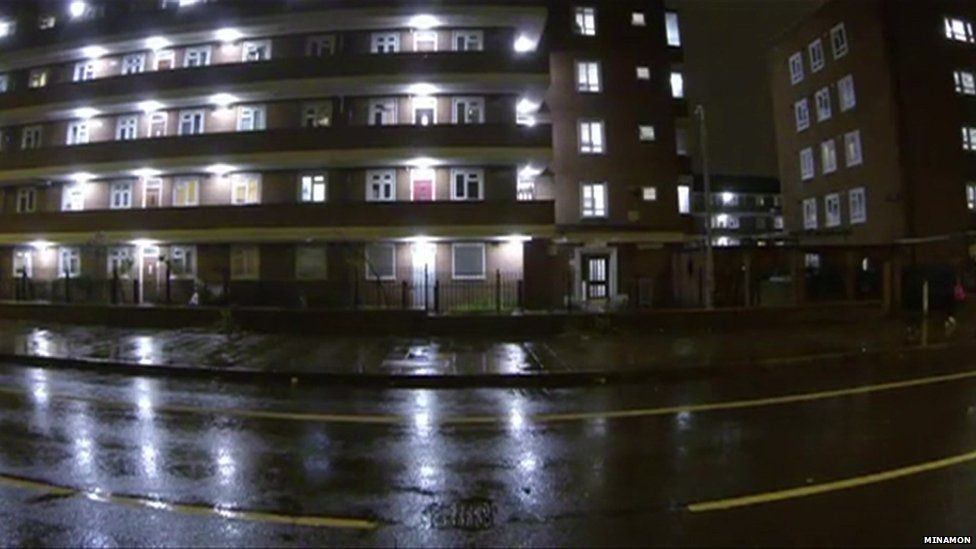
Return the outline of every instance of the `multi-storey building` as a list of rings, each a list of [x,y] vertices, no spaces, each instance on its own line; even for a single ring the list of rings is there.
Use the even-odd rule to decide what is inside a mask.
[[[834,0],[788,31],[771,52],[771,75],[786,226],[806,250],[804,262],[809,269],[838,272],[847,294],[852,296],[867,272],[880,277],[879,264],[891,260],[897,275],[902,265],[918,262],[950,264],[960,272],[971,269],[976,218],[976,79],[976,4],[966,0],[928,0],[924,2],[869,0],[854,2]]]
[[[684,136],[680,120],[685,111],[677,13],[666,12],[660,0],[567,2],[555,1],[211,0],[52,1],[6,2],[0,26],[0,246],[0,277],[28,297],[47,280],[58,297],[74,289],[73,299],[185,302],[194,293],[240,303],[295,303],[433,306],[448,287],[471,307],[484,297],[469,289],[517,281],[504,298],[538,308],[565,304],[566,300],[604,303],[638,290],[638,280],[666,302],[671,291],[669,247],[683,241],[689,220],[678,212],[678,177],[689,169],[677,150]]]
[[[781,204],[779,182],[773,177],[726,175],[719,174],[710,177],[711,204],[710,212],[706,212],[703,178],[695,176],[691,207],[696,234],[704,235],[710,214],[713,245],[717,247],[764,246],[783,244],[785,235]]]

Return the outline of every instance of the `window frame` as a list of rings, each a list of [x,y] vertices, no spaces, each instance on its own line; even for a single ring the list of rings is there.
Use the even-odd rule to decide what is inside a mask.
[[[262,204],[262,177],[260,173],[256,172],[238,172],[230,175],[231,191],[231,205],[236,206],[245,206]],[[238,201],[238,191],[243,188],[243,199]],[[253,183],[254,197],[251,196],[251,189]]]
[[[320,34],[306,37],[306,46],[305,51],[307,57],[328,57],[336,55],[336,40],[334,34]],[[322,47],[326,45],[328,47]]]
[[[176,59],[175,50],[171,49],[161,49],[153,52],[153,70],[156,71],[172,70],[176,68]],[[169,68],[160,68],[160,64],[164,61],[169,62]]]
[[[464,201],[471,202],[484,200],[485,171],[480,168],[453,168],[450,173],[450,197],[452,201]],[[459,194],[457,191],[457,177],[464,176],[463,193]],[[469,184],[473,181],[477,184],[477,192],[475,197],[469,196]],[[474,180],[468,178],[474,176]]]
[[[487,245],[483,242],[456,242],[451,245],[452,280],[487,280]],[[457,258],[458,250],[467,248],[480,251],[481,270],[481,274],[458,274],[458,265]]]
[[[848,191],[849,207],[849,215],[850,225],[867,223],[867,212],[866,191],[866,187],[856,187],[858,188],[853,188]],[[860,196],[860,210],[855,209],[855,196]]]
[[[797,133],[803,132],[809,128],[811,123],[810,116],[809,103],[808,98],[804,97],[794,102],[794,112],[796,128]]]
[[[90,142],[89,121],[85,119],[80,120],[73,120],[68,122],[66,129],[65,145],[71,146],[88,144]]]
[[[364,247],[364,275],[366,280],[373,281],[379,280],[382,281],[391,281],[396,280],[396,244],[388,242],[369,242]],[[391,270],[389,274],[376,272],[370,267],[373,265],[372,256],[369,251],[372,250],[389,250],[389,255]]]
[[[75,63],[72,75],[72,82],[77,83],[93,80],[95,77],[95,60],[83,60]]]
[[[577,93],[587,93],[592,94],[603,92],[602,79],[602,69],[599,60],[581,60],[577,59],[575,63],[576,89]]]
[[[665,11],[665,20],[666,42],[669,47],[681,47],[682,45],[680,22],[680,17],[678,13],[674,11]]]
[[[370,54],[393,54],[400,53],[401,49],[401,38],[399,32],[389,31],[385,32],[373,32],[370,36]],[[388,45],[393,48],[389,51],[385,51]],[[391,44],[386,44],[387,39],[392,39]],[[379,51],[382,46],[383,51]]]
[[[295,258],[294,271],[296,280],[328,280],[328,247],[323,243],[318,245],[299,245],[295,247]],[[310,274],[308,269],[301,269],[303,255],[313,251],[321,255],[321,265],[316,265],[314,271]]]
[[[844,133],[844,142],[845,164],[846,167],[853,167],[863,164],[863,153],[861,136],[859,129]],[[852,153],[852,145],[855,145],[856,155]]]
[[[237,281],[251,281],[260,279],[260,247],[257,245],[231,245],[229,252],[229,263],[230,279]]]
[[[168,134],[168,124],[169,114],[165,111],[157,111],[150,113],[147,117],[147,138],[151,138],[166,137]],[[157,122],[161,122],[162,131],[161,135],[155,135],[153,129]]]
[[[573,11],[573,34],[580,36],[595,37],[598,33],[597,8],[593,6],[574,6]]]
[[[146,55],[143,51],[138,53],[131,53],[123,56],[120,62],[120,74],[125,75],[140,74],[145,72],[146,64]],[[130,70],[129,62],[136,59],[136,70]]]
[[[368,119],[367,121],[369,126],[391,126],[398,125],[398,120],[399,103],[395,97],[375,97],[369,99],[368,110]],[[383,107],[381,123],[376,124],[374,115],[378,105]],[[388,115],[390,119],[389,123],[384,122]],[[392,110],[386,109],[392,104]]]
[[[125,141],[138,139],[139,135],[138,133],[139,121],[138,115],[128,114],[130,115],[121,115],[116,118],[115,139],[117,141]],[[131,130],[131,137],[125,137],[124,133],[125,133],[129,130]]]
[[[304,102],[302,105],[302,128],[314,128],[331,127],[331,123],[333,115],[333,105],[331,101],[319,101],[315,102]],[[319,122],[324,116],[324,111],[328,111],[328,124],[320,124]],[[311,120],[311,126],[309,123]]]
[[[413,53],[431,53],[439,51],[439,32],[435,29],[418,30],[413,31],[412,35],[413,47]],[[422,41],[425,42],[430,42],[432,49],[421,49],[420,45]]]
[[[107,276],[111,277],[117,272],[120,279],[128,279],[132,277],[133,272],[136,268],[136,263],[135,258],[137,254],[132,246],[110,246],[107,251],[106,256],[106,272]],[[129,270],[123,269],[121,264],[126,260],[132,261]]]
[[[43,125],[31,125],[29,126],[24,126],[21,132],[21,150],[25,150],[38,149],[42,147],[43,129]],[[31,136],[31,140],[27,138]]]
[[[818,202],[816,197],[810,197],[802,200],[803,226],[804,230],[814,230],[818,229]]]
[[[173,207],[195,207],[200,205],[199,199],[200,189],[202,182],[201,178],[197,176],[178,176],[173,179],[173,184],[171,202]],[[185,195],[186,200],[176,200],[180,193]],[[192,190],[192,198],[188,192],[182,190],[185,187]]]
[[[815,102],[817,113],[817,122],[819,123],[830,119],[832,116],[831,100],[829,87],[825,86],[815,92]]]
[[[482,30],[467,30],[460,29],[452,31],[452,46],[455,51],[483,51],[484,45],[484,34]],[[459,48],[459,39],[464,39],[465,48]],[[473,48],[468,46],[473,43],[477,46]]]
[[[586,181],[579,184],[580,202],[580,215],[581,219],[606,219],[609,215],[609,197],[608,186],[606,182]],[[591,197],[587,199],[587,188],[591,188]],[[602,198],[602,209],[599,204],[598,193]],[[587,204],[588,199],[593,204]],[[600,193],[594,192],[600,189]]]
[[[831,138],[821,142],[821,171],[823,175],[827,175],[836,172],[838,167],[837,164],[836,143],[834,138]]]
[[[833,228],[841,226],[842,222],[841,205],[840,193],[830,193],[824,196],[825,217],[824,228]]]
[[[845,24],[841,22],[832,27],[830,31],[830,35],[833,57],[836,60],[841,58],[847,55],[849,51],[849,42]]]
[[[955,90],[957,94],[971,96],[976,95],[976,75],[972,71],[960,70],[954,70],[953,75],[955,86]]]
[[[266,105],[262,104],[241,104],[237,105],[236,130],[240,132],[247,131],[263,131],[267,129],[266,124]],[[245,117],[245,113],[250,113],[246,116]]]
[[[27,213],[33,213],[37,211],[37,189],[33,187],[22,187],[17,189],[16,208],[16,213],[20,214]]]
[[[19,247],[13,249],[11,262],[12,272],[12,276],[16,278],[22,278],[26,273],[26,278],[30,279],[33,278],[33,258],[34,252],[31,248],[25,247]],[[22,270],[26,272],[23,273],[19,272]]]
[[[253,39],[243,40],[241,44],[241,62],[245,63],[269,61],[272,59],[272,40],[267,38],[262,39]],[[248,54],[254,51],[261,51],[262,47],[265,53],[257,58],[251,59]]]
[[[182,136],[187,135],[200,135],[206,133],[206,110],[202,109],[186,109],[184,110],[180,110],[178,116],[178,135]],[[199,115],[200,119],[199,131],[184,132],[184,118],[196,116]]]
[[[803,81],[805,77],[805,71],[803,65],[803,55],[801,51],[797,51],[788,57],[788,66],[791,85],[795,85]]]
[[[677,99],[685,99],[685,88],[684,84],[683,71],[679,71],[671,70],[669,78],[669,85],[672,98]]]
[[[170,267],[170,276],[177,279],[192,279],[196,278],[197,270],[197,254],[196,246],[192,245],[175,245],[170,247],[168,256]],[[189,254],[189,261],[186,260]]]
[[[62,184],[61,191],[61,212],[84,211],[84,184],[80,182]]]
[[[452,114],[452,123],[466,125],[485,124],[485,98],[482,96],[456,96],[451,98]],[[467,120],[470,107],[465,109],[465,120],[458,120],[458,108],[461,103],[476,105],[478,106],[478,119],[474,121]]]
[[[208,45],[187,46],[183,53],[183,59],[182,68],[193,68],[210,66],[212,61],[212,46]],[[195,58],[200,58],[198,63],[192,64],[190,61],[192,53]]]
[[[815,158],[812,147],[806,147],[800,151],[800,167],[801,181],[807,181],[813,179],[816,175]]]
[[[583,118],[578,120],[577,128],[578,140],[578,153],[582,155],[605,155],[607,150],[605,125],[603,119]],[[594,135],[594,129],[600,130]],[[593,136],[598,135],[598,140]],[[584,139],[584,135],[588,136]]]
[[[656,142],[656,129],[654,125],[650,124],[638,124],[638,138],[639,142],[644,143],[651,143]],[[647,133],[646,130],[651,130]]]
[[[301,203],[311,204],[328,202],[328,194],[329,179],[327,171],[300,172],[298,179],[298,198]],[[316,194],[316,188],[321,185],[322,193],[321,199],[317,199]]]
[[[81,276],[82,272],[82,260],[80,248],[75,246],[60,246],[58,249],[58,270],[56,278],[61,278],[66,274],[65,263],[67,263],[68,268],[67,273],[70,278],[77,278]]]
[[[825,67],[826,61],[821,38],[818,38],[809,43],[807,48],[811,73],[817,73]]]
[[[651,74],[650,67],[646,65],[637,65],[635,71],[636,69],[636,77],[638,81],[649,81],[651,78]]]
[[[856,95],[856,91],[854,85],[853,75],[849,74],[838,80],[837,84],[840,112],[845,112],[856,107],[857,102]]]
[[[132,181],[127,180],[123,181],[114,181],[110,183],[109,202],[109,208],[112,210],[133,209],[133,203],[134,186]],[[117,200],[121,197],[121,201]]]
[[[374,169],[366,171],[365,178],[365,193],[367,202],[393,202],[397,200],[397,173],[395,169]],[[374,198],[371,193],[372,186],[375,178],[382,186],[381,188],[390,188],[389,198],[381,196]],[[384,176],[390,175],[389,182],[385,178],[376,179],[376,176]]]

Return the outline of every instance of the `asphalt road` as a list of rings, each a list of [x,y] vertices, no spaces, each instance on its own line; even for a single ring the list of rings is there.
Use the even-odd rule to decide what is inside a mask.
[[[230,384],[216,382],[102,375],[0,364],[0,545],[119,546],[144,545],[581,545],[919,545],[925,536],[976,536],[976,359],[970,363],[921,368],[891,365],[871,368],[787,368],[766,373],[655,384],[548,390],[421,390]]]

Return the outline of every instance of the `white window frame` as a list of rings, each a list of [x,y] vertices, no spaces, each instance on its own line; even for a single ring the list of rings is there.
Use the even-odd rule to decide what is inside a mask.
[[[452,34],[452,44],[455,51],[482,51],[484,43],[483,31],[479,30],[455,30]],[[459,46],[463,43],[463,48]]]
[[[825,58],[822,41],[820,38],[818,38],[808,45],[808,53],[811,73],[816,73],[823,69],[825,65]]]
[[[371,41],[370,52],[374,54],[391,54],[400,52],[400,34],[397,32],[375,32],[371,34]]]
[[[650,70],[649,66],[640,65],[636,67],[636,79],[642,81],[646,81],[650,80],[651,76]]]
[[[413,52],[437,52],[439,49],[439,39],[437,30],[430,29],[432,30],[413,30]],[[429,43],[432,47],[429,49],[421,49],[421,43]]]
[[[596,36],[597,32],[597,8],[590,6],[576,6],[574,9],[574,22],[573,26],[574,34],[584,36]]]
[[[580,119],[578,122],[578,151],[580,154],[593,155],[601,155],[606,153],[605,132],[604,121],[595,119]]]
[[[132,54],[123,55],[121,62],[121,74],[126,75],[143,73],[145,71],[146,59],[146,53],[134,53]]]
[[[113,246],[108,249],[106,262],[107,276],[112,277],[117,271],[119,278],[130,278],[132,274],[136,269],[135,255],[135,250],[130,246]],[[124,268],[125,262],[130,262],[129,270]]]
[[[266,105],[246,104],[248,105],[238,105],[237,110],[237,131],[262,131],[266,129]]]
[[[302,245],[295,248],[295,278],[299,280],[324,280],[328,279],[328,248],[324,245]],[[311,266],[309,260],[310,256],[313,260]]]
[[[648,124],[638,124],[638,137],[640,142],[656,142],[656,133],[655,126]]]
[[[141,203],[143,208],[147,208],[147,196],[152,189],[158,190],[159,202],[158,207],[162,207],[162,179],[158,177],[144,177],[141,179],[142,187],[142,199]]]
[[[484,97],[464,96],[466,97],[452,97],[452,123],[457,124],[483,124],[485,112],[485,101]],[[458,108],[461,103],[468,105],[464,110],[464,120],[459,120],[458,115]],[[476,106],[478,115],[476,120],[469,120],[470,110],[472,106]]]
[[[148,114],[147,118],[147,137],[152,138],[167,136],[168,127],[168,120],[169,116],[167,112],[163,111],[159,111]],[[155,135],[153,129],[157,122],[161,122],[162,131],[161,135]]]
[[[609,205],[608,186],[606,182],[582,182],[580,185],[580,212],[581,218],[588,219],[604,219],[608,217]]]
[[[972,71],[954,70],[954,76],[955,90],[957,94],[966,95],[976,95],[976,76]]]
[[[641,197],[642,201],[647,202],[656,202],[658,198],[657,187],[653,186],[643,186],[641,189]]]
[[[373,202],[391,202],[396,201],[397,172],[393,169],[383,169],[381,170],[367,170],[365,187],[366,201]],[[379,184],[380,193],[374,196],[372,192],[373,183]],[[389,195],[385,196],[384,188],[389,190]]]
[[[684,215],[690,215],[691,211],[691,189],[690,185],[677,185],[677,205],[679,214]]]
[[[328,201],[328,173],[324,171],[319,172],[309,172],[300,174],[299,179],[299,200],[304,203],[324,203]]]
[[[26,126],[22,129],[21,140],[21,150],[37,149],[42,147],[43,126],[39,125],[33,125],[31,126]]]
[[[599,61],[591,60],[577,60],[575,63],[576,74],[577,92],[582,93],[598,93],[602,92],[602,87],[601,66]]]
[[[852,74],[839,79],[837,84],[840,109],[841,112],[845,112],[856,107],[856,93]]]
[[[230,248],[230,276],[231,280],[257,280],[260,275],[260,248],[256,245],[232,245]]]
[[[973,27],[970,22],[960,18],[952,17],[945,17],[944,20],[946,38],[957,41],[972,43],[976,43],[976,35],[973,31]]]
[[[331,101],[324,101],[320,102],[307,102],[303,104],[302,111],[302,127],[307,128],[330,127],[333,114],[333,107]],[[328,124],[320,124],[321,120],[327,116]]]
[[[242,42],[241,49],[241,62],[255,62],[268,61],[272,59],[272,41],[269,39],[258,39],[256,40],[246,40]],[[260,55],[253,56],[256,51]],[[263,54],[259,53],[263,50]]]
[[[80,248],[76,247],[69,247],[63,246],[58,248],[58,270],[56,278],[61,278],[66,274],[66,266],[68,274],[72,279],[81,276],[82,269]]]
[[[452,201],[479,201],[484,199],[484,182],[485,174],[483,169],[458,168],[451,171],[450,187],[451,185],[450,195]],[[470,183],[476,183],[477,187],[476,196],[470,196],[468,192],[468,187]],[[463,191],[458,194],[457,181],[458,177],[464,177]]]
[[[17,213],[32,213],[36,211],[37,205],[37,188],[29,187],[18,189],[17,195],[16,210]]]
[[[803,98],[795,102],[794,106],[794,110],[796,126],[796,130],[798,133],[810,128],[810,118],[809,103],[807,98]]]
[[[197,271],[197,254],[196,246],[171,246],[169,252],[170,272],[172,277],[178,279],[195,279]]]
[[[846,56],[849,50],[849,44],[845,26],[844,23],[839,23],[830,30],[831,43],[833,56],[835,60]]]
[[[176,177],[173,182],[172,199],[172,203],[173,207],[194,207],[199,205],[199,195],[202,182],[201,178],[196,176],[185,176],[181,177]],[[192,193],[186,191],[192,189]],[[181,194],[183,195],[180,199]]]
[[[93,80],[95,76],[95,60],[87,60],[75,63],[72,79],[73,82],[81,82]]]
[[[41,88],[46,86],[48,82],[49,71],[45,67],[40,69],[33,69],[29,71],[28,88],[33,89]]]
[[[837,164],[836,145],[835,140],[832,138],[821,143],[821,172],[825,175],[835,172],[837,169]]]
[[[670,71],[670,88],[672,97],[676,99],[683,99],[685,96],[683,72],[679,71]]]
[[[824,196],[825,218],[825,228],[833,228],[841,225],[841,201],[839,193],[831,193]]]
[[[848,192],[849,202],[849,216],[851,224],[859,224],[867,222],[867,216],[866,189],[862,187],[852,189]]]
[[[253,205],[261,203],[262,188],[262,178],[260,173],[254,172],[241,172],[230,175],[231,185],[231,204],[237,206]]]
[[[13,274],[17,279],[25,275],[19,271],[24,270],[28,279],[33,278],[33,250],[30,248],[15,248],[13,252],[12,264]]]
[[[115,139],[120,141],[123,140],[133,140],[138,138],[138,115],[122,115],[117,118],[116,123]]]
[[[976,182],[967,182],[965,187],[966,195],[966,199],[967,209],[972,212],[976,210]]]
[[[962,127],[962,142],[963,150],[972,152],[976,150],[976,127]]]
[[[863,155],[861,137],[859,129],[844,134],[845,166],[850,167],[861,165],[863,162]]]
[[[187,47],[184,51],[182,68],[188,68],[210,66],[212,57],[212,47],[208,45],[203,45],[201,46],[197,46]],[[190,60],[194,60],[192,64]]]
[[[673,47],[679,47],[682,45],[679,16],[677,12],[667,11],[665,14],[665,19],[666,41],[668,46]]]
[[[475,243],[470,242],[466,243],[452,243],[452,280],[485,280],[487,276],[487,248],[484,242]],[[480,253],[481,257],[481,274],[458,274],[457,256],[459,249],[470,249]]]
[[[818,227],[818,200],[814,197],[807,198],[802,201],[803,223],[804,230],[816,230]]]
[[[795,85],[803,81],[804,77],[803,58],[802,52],[796,52],[790,56],[788,60],[788,65],[790,76],[791,85]]]
[[[815,101],[817,113],[817,121],[822,122],[831,118],[832,114],[830,94],[828,87],[823,87],[815,93]]]
[[[398,100],[394,97],[384,97],[380,98],[373,98],[369,100],[368,121],[368,125],[373,126],[385,126],[398,124]],[[381,122],[377,125],[374,116],[378,106],[383,108]],[[392,109],[387,108],[392,105]]]
[[[153,55],[153,68],[155,71],[166,70],[171,70],[176,68],[175,57],[175,50],[170,49],[161,50],[155,51]],[[168,61],[170,69],[160,69],[160,63],[163,61]]]
[[[131,209],[133,206],[133,183],[130,181],[115,181],[110,184],[110,209]]]
[[[84,211],[84,187],[85,183],[76,182],[74,183],[66,184],[62,186],[61,207],[62,211]]]
[[[335,35],[331,34],[320,35],[308,37],[306,41],[306,56],[313,57],[325,57],[335,55],[336,47],[336,42]]]
[[[178,135],[197,135],[205,133],[206,129],[206,111],[202,109],[189,109],[179,111],[178,130]],[[198,116],[199,118],[199,127],[198,131],[184,132],[184,122],[188,119],[193,119]],[[195,130],[197,124],[193,124]]]
[[[67,126],[65,143],[68,145],[78,145],[90,143],[89,120],[75,120],[69,122]]]
[[[815,178],[815,161],[812,147],[806,147],[800,151],[800,164],[801,182]]]
[[[375,242],[364,245],[364,275],[366,280],[374,281],[378,279],[382,281],[387,281],[396,280],[396,247],[394,243]],[[370,253],[372,251],[389,255],[391,269],[391,273],[380,273],[375,271],[372,260],[374,255]]]

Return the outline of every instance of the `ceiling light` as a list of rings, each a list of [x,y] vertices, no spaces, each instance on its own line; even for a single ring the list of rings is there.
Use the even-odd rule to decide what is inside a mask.
[[[146,167],[144,167],[132,171],[132,174],[138,177],[143,178],[155,177],[161,175],[162,171]]]
[[[533,102],[526,98],[522,98],[516,105],[516,110],[518,114],[529,114],[538,111],[540,104]]]
[[[84,16],[88,9],[87,3],[83,1],[79,0],[73,0],[69,5],[69,15],[73,18],[78,18]]]
[[[408,22],[409,27],[420,30],[428,30],[440,25],[440,20],[432,15],[426,14],[422,14],[411,17]]]
[[[536,44],[533,40],[523,35],[518,37],[515,41],[513,46],[515,51],[519,53],[523,53],[532,51],[536,49]]]
[[[170,46],[171,42],[167,39],[161,36],[154,36],[146,39],[145,42],[146,47],[152,50],[157,50],[165,48]]]
[[[230,28],[224,28],[216,31],[215,34],[216,39],[222,42],[227,43],[231,43],[236,41],[243,37],[243,33],[236,29]]]
[[[68,178],[73,181],[79,183],[83,183],[88,181],[94,178],[93,174],[86,172],[76,172],[69,175]]]
[[[206,167],[205,170],[209,173],[220,176],[227,175],[225,174],[229,173],[234,170],[233,166],[227,164],[217,163]]]
[[[34,249],[39,250],[43,250],[49,248],[54,244],[52,242],[43,240],[33,240],[30,244]]]
[[[157,101],[153,100],[146,100],[138,103],[137,106],[140,110],[147,114],[160,110],[165,107],[163,104]]]
[[[98,115],[102,112],[98,110],[90,107],[82,107],[74,110],[75,116],[82,119],[88,119]]]
[[[213,95],[209,98],[211,103],[221,108],[226,108],[230,106],[230,105],[239,101],[239,98],[231,94],[227,93],[219,93]]]
[[[101,57],[107,54],[108,50],[106,48],[99,46],[87,46],[82,49],[82,55],[89,59],[96,59]]]
[[[424,96],[433,94],[437,92],[438,88],[432,84],[426,83],[417,83],[411,85],[407,87],[407,93],[413,95],[417,95]]]

